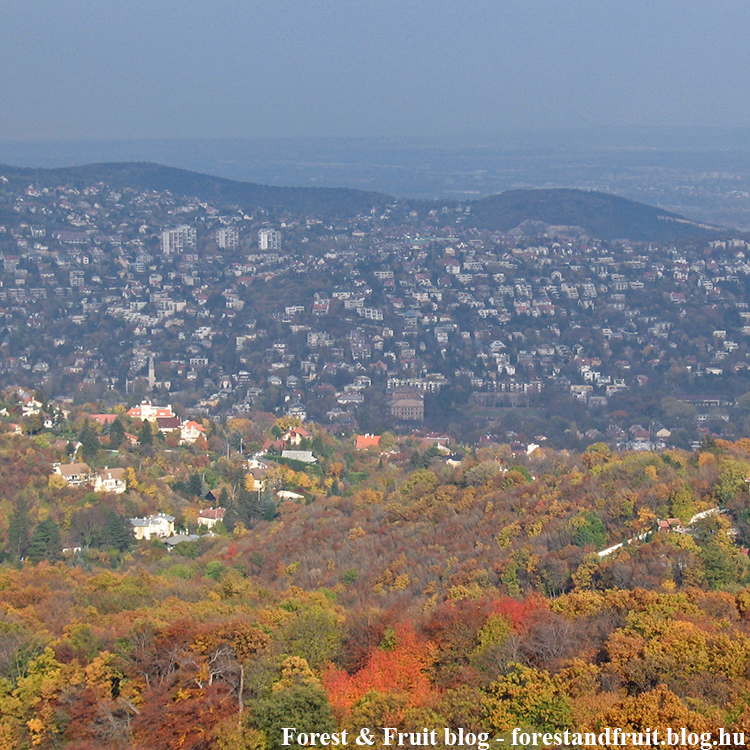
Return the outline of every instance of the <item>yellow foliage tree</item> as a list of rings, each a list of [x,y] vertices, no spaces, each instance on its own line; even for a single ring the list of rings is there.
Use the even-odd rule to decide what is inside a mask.
[[[515,663],[508,673],[490,685],[484,707],[490,727],[497,732],[506,732],[516,727],[524,727],[546,731],[569,728],[572,724],[573,716],[569,699],[563,690],[563,686],[547,672]]]
[[[713,730],[712,722],[704,716],[688,709],[678,696],[669,690],[663,684],[655,689],[636,696],[627,697],[604,713],[600,723],[600,727],[617,727],[626,732],[641,732],[659,730],[663,737],[667,728],[684,728],[689,732],[704,732]],[[607,750],[621,749],[622,745],[602,745]]]

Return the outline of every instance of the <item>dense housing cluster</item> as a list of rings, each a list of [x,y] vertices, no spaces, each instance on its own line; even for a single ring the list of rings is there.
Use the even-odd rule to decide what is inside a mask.
[[[707,239],[679,244],[597,240],[575,227],[553,227],[529,221],[507,234],[472,227],[470,204],[390,204],[341,220],[222,204],[155,190],[109,187],[105,183],[44,185],[5,176],[0,187],[0,343],[2,380],[75,401],[119,401],[153,395],[178,403],[186,416],[213,416],[257,408],[311,419],[341,430],[427,427],[477,440],[486,435],[525,442],[544,440],[577,448],[599,439],[624,447],[695,446],[708,434],[735,437],[750,433],[748,382],[750,309],[745,301],[750,268],[745,239]]]

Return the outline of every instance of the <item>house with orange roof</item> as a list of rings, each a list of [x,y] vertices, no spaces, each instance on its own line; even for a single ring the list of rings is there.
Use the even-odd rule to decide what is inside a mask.
[[[154,406],[150,401],[144,401],[128,410],[127,415],[132,418],[146,420],[157,420],[160,418],[173,418],[175,415],[170,404],[165,407],[160,407]]]
[[[182,443],[191,444],[197,441],[201,436],[205,435],[206,430],[202,425],[192,420],[190,420],[182,425],[180,429],[180,437]]]
[[[88,416],[93,421],[97,422],[103,426],[110,424],[116,420],[118,416],[117,414],[92,414]]]
[[[359,450],[365,450],[369,448],[375,448],[379,447],[381,436],[372,434],[366,434],[356,436],[356,448]]]
[[[21,400],[22,412],[22,416],[28,416],[38,414],[41,412],[43,404],[34,397],[26,397]]]
[[[198,517],[198,524],[206,527],[212,530],[218,521],[223,521],[226,512],[224,508],[220,507],[216,508],[213,508],[201,510]]]
[[[304,439],[309,439],[313,437],[311,432],[302,427],[294,427],[296,428],[291,428],[285,432],[281,439],[288,445],[299,446]]]

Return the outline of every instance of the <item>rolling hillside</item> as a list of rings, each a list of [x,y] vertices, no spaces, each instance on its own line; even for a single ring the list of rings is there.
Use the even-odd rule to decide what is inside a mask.
[[[246,211],[261,208],[275,215],[288,214],[346,219],[399,200],[383,194],[346,188],[280,187],[237,181],[151,163],[120,162],[53,169],[22,168],[0,165],[0,172],[11,181],[29,181],[41,186],[53,186],[64,182],[80,187],[100,182],[119,188],[127,187],[160,191],[167,190],[177,195],[194,196],[222,207],[238,207]],[[470,202],[471,211],[466,220],[467,224],[482,229],[509,231],[527,221],[541,222],[548,225],[579,226],[594,237],[605,240],[617,238],[641,241],[666,241],[720,232],[721,228],[708,226],[667,211],[610,194],[566,188],[509,191]],[[423,212],[438,205],[433,201],[404,201],[405,207]],[[443,201],[440,206],[452,203]]]
[[[580,226],[595,237],[605,240],[618,238],[640,241],[664,241],[716,232],[719,228],[697,223],[677,214],[610,194],[572,189],[512,190],[472,203],[472,222],[479,228],[503,231],[508,231],[527,221],[536,221],[551,225],[565,225]]]

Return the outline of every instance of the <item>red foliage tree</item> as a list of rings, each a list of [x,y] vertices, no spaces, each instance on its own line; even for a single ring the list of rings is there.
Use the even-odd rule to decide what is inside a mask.
[[[548,611],[548,604],[544,599],[535,596],[531,596],[522,600],[518,600],[510,597],[502,597],[494,602],[492,610],[493,614],[499,614],[506,618],[514,629],[519,632],[523,632],[527,630],[532,622],[543,613]]]
[[[376,648],[370,654],[365,667],[351,676],[342,670],[332,668],[324,676],[323,683],[329,695],[329,700],[334,710],[341,715],[349,712],[354,704],[370,691],[381,693],[399,693],[406,696],[406,706],[425,706],[435,701],[438,696],[427,673],[435,659],[435,646],[430,642],[417,636],[411,623],[401,623],[394,628],[395,645],[392,649]]]

